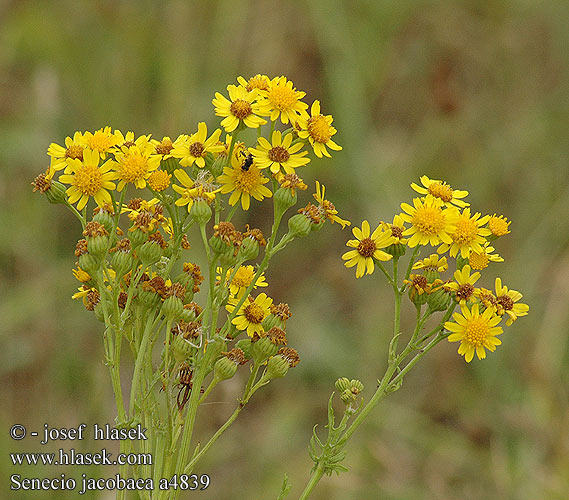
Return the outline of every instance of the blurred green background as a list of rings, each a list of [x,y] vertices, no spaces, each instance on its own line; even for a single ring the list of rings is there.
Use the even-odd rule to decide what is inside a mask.
[[[307,102],[320,98],[324,113],[332,113],[343,151],[324,161],[314,161],[300,174],[309,184],[320,178],[341,214],[359,225],[362,219],[389,220],[414,193],[408,185],[423,173],[469,191],[473,209],[486,213],[504,213],[511,221],[512,234],[495,245],[507,262],[489,268],[484,286],[490,288],[497,272],[509,287],[522,291],[531,311],[503,335],[504,344],[484,361],[467,364],[456,352],[457,344],[442,344],[406,378],[403,388],[383,403],[350,443],[346,463],[351,472],[322,480],[313,499],[462,499],[569,499],[569,307],[569,179],[568,2],[514,0],[408,2],[316,0],[304,1],[50,1],[0,0],[0,336],[2,487],[7,492],[10,467],[6,451],[40,451],[37,445],[11,442],[7,429],[16,422],[40,430],[45,422],[58,427],[110,422],[115,418],[108,374],[102,363],[101,325],[70,297],[77,285],[70,271],[80,230],[72,215],[31,192],[30,181],[48,166],[47,147],[78,130],[94,130],[104,126],[161,136],[192,132],[200,120],[217,127],[210,99],[239,75],[283,74],[308,93]],[[339,260],[349,233],[329,225],[307,241],[293,243],[266,275],[273,298],[289,303],[294,314],[288,324],[289,343],[300,351],[301,365],[263,391],[201,464],[200,471],[211,475],[210,489],[194,495],[204,499],[276,498],[284,471],[290,475],[293,499],[305,485],[311,465],[306,449],[314,423],[324,424],[326,402],[337,376],[361,377],[370,395],[383,369],[392,316],[392,298],[379,273],[357,281]],[[207,436],[233,409],[238,386],[229,384],[215,394],[210,417],[199,429]],[[24,475],[53,477],[63,472],[78,476],[78,471],[38,468],[19,470]],[[63,493],[11,494],[10,498],[77,498]],[[81,442],[75,448],[96,452],[95,442]]]

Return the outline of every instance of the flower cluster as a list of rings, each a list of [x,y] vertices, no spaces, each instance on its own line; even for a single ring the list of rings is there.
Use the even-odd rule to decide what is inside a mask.
[[[522,294],[503,285],[500,278],[495,278],[494,289],[490,290],[476,286],[483,270],[493,262],[502,262],[503,258],[496,253],[492,245],[495,240],[509,233],[510,220],[501,215],[482,215],[478,212],[472,213],[469,204],[465,200],[469,192],[454,189],[444,181],[430,179],[426,176],[421,176],[420,184],[412,183],[411,187],[422,196],[413,199],[412,204],[401,203],[402,212],[394,217],[392,223],[380,222],[372,232],[369,222],[364,220],[360,228],[354,227],[352,231],[355,238],[347,242],[347,246],[353,248],[342,256],[347,267],[356,266],[356,278],[373,273],[376,267],[380,267],[390,280],[396,279],[396,264],[409,248],[414,249],[401,289],[396,286],[397,292],[407,291],[410,298],[419,310],[426,303],[427,315],[440,311],[446,311],[449,316],[458,304],[460,311],[453,314],[454,321],[445,321],[444,325],[450,342],[461,342],[458,351],[470,363],[475,353],[480,360],[486,357],[486,350],[493,351],[501,342],[497,336],[503,333],[501,323],[505,318],[505,325],[509,326],[519,317],[527,315],[530,306],[520,302]],[[394,260],[394,277],[389,276],[382,262]],[[454,264],[454,271],[451,278],[445,280],[440,276],[448,270],[450,258]],[[418,261],[421,251],[425,246],[437,251]]]
[[[320,158],[342,148],[331,139],[336,133],[331,116],[321,114],[319,101],[314,101],[309,116],[304,92],[297,90],[288,78],[257,75],[247,79],[239,77],[236,85],[227,85],[227,97],[217,92],[212,102],[215,114],[221,118],[221,128],[209,129],[205,122],[199,122],[195,129],[174,138],[153,139],[150,134],[124,133],[107,126],[93,132],[76,132],[61,144],[52,143],[47,150],[51,161],[47,171],[36,178],[33,189],[46,195],[50,202],[65,204],[79,219],[84,230],[75,250],[77,261],[73,274],[81,284],[73,299],[80,299],[115,336],[104,336],[112,373],[122,340],[126,338],[136,356],[151,357],[152,348],[163,345],[161,366],[154,376],[160,379],[168,401],[168,412],[182,411],[191,402],[192,372],[201,370],[202,378],[211,372],[210,387],[200,399],[204,399],[215,384],[234,375],[238,366],[250,361],[254,375],[243,399],[272,378],[279,377],[299,362],[298,354],[288,344],[285,326],[291,314],[288,306],[255,289],[268,286],[264,273],[272,257],[289,243],[321,228],[327,220],[345,227],[349,222],[340,218],[334,204],[325,198],[325,188],[317,180],[312,202],[288,218],[288,231],[278,235],[285,213],[297,204],[299,192],[308,188],[297,172],[315,157]],[[231,221],[238,207],[245,211],[266,199],[273,204],[274,218],[269,236],[248,225],[239,229]],[[147,395],[140,387],[154,385],[151,370],[136,362],[130,412],[145,404]],[[189,257],[188,251],[202,244],[207,258],[207,269],[203,270]],[[199,227],[196,238],[188,235],[192,225]],[[257,129],[253,141],[247,129]],[[261,367],[265,372],[254,380]],[[162,332],[164,341],[156,342]]]

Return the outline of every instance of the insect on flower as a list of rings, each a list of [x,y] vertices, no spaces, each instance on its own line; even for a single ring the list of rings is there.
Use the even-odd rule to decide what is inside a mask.
[[[188,363],[184,363],[180,366],[179,375],[179,379],[177,400],[177,404],[179,411],[182,411],[187,402],[188,402],[193,385],[192,379],[193,375],[193,370]],[[201,388],[200,392],[203,393],[205,389]]]
[[[248,171],[251,166],[253,163],[253,157],[251,153],[247,153],[243,151],[240,151],[240,156],[241,154],[244,158],[244,159],[241,165],[242,170],[247,171]]]

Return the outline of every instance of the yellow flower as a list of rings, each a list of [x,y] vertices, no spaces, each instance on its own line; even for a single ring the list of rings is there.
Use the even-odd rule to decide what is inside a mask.
[[[227,133],[234,131],[241,123],[250,128],[256,128],[268,122],[259,116],[260,105],[255,101],[257,97],[257,89],[249,92],[244,88],[233,85],[228,85],[227,89],[229,94],[230,101],[217,91],[215,94],[215,98],[211,101],[215,108],[215,114],[224,118],[221,123]]]
[[[506,325],[509,326],[519,317],[527,315],[529,311],[529,307],[527,304],[519,303],[518,302],[523,296],[520,292],[513,290],[508,290],[507,286],[502,286],[501,279],[497,277],[495,281],[496,299],[496,311],[500,318],[506,313],[509,317],[506,322]]]
[[[109,151],[118,144],[121,139],[122,138],[112,133],[110,125],[93,132],[85,132],[82,139],[83,143],[90,149],[98,152],[99,156],[104,159]]]
[[[316,180],[316,193],[312,195],[319,204],[319,208],[324,216],[328,219],[333,223],[336,222],[340,224],[343,230],[347,226],[351,225],[350,221],[342,219],[336,215],[338,212],[332,202],[324,199],[325,193],[325,187],[326,186],[322,185],[320,190],[320,183]]]
[[[238,311],[236,316],[232,321],[238,330],[246,330],[247,334],[252,337],[256,334],[260,335],[264,331],[262,325],[263,320],[270,314],[270,310],[273,300],[264,293],[260,293],[254,300],[250,295],[241,306]],[[240,300],[236,297],[231,297],[228,301],[226,308],[231,314]]]
[[[406,228],[405,229],[403,218],[399,215],[395,215],[391,224],[385,222],[381,222],[381,224],[386,231],[390,231],[394,239],[393,244],[401,244],[405,245],[409,239],[403,237],[403,234]]]
[[[88,282],[92,279],[90,275],[79,266],[77,266],[77,269],[72,269],[73,274],[77,280],[83,283],[87,283]]]
[[[264,186],[270,179],[264,177],[258,167],[253,163],[248,170],[244,170],[240,166],[224,167],[223,174],[216,179],[222,184],[221,193],[225,194],[231,192],[229,200],[229,204],[233,206],[241,199],[241,203],[243,210],[248,210],[250,205],[250,196],[261,202],[265,197],[271,197],[272,193],[268,188]]]
[[[185,136],[185,140],[177,143],[171,152],[171,156],[177,158],[181,158],[180,165],[185,167],[189,167],[195,162],[199,168],[205,167],[205,157],[208,153],[217,153],[223,150],[224,146],[218,143],[221,133],[221,129],[216,129],[208,139],[207,136],[207,125],[203,122],[198,123],[198,132],[189,137]]]
[[[431,254],[429,257],[422,260],[417,261],[412,267],[413,270],[422,269],[426,271],[440,272],[444,272],[448,269],[448,265],[446,256],[441,257],[436,254]]]
[[[171,153],[174,145],[170,137],[166,136],[160,141],[156,140],[157,139],[153,139],[149,142],[154,146],[154,154],[159,155],[161,159],[165,160],[171,157]]]
[[[81,132],[76,131],[72,137],[66,137],[65,142],[65,147],[62,146],[55,143],[51,143],[48,149],[47,154],[51,157],[50,170],[55,171],[61,170],[67,166],[67,159],[74,159],[83,160],[83,152],[86,146],[85,146]]]
[[[248,91],[246,92],[250,92],[256,89],[259,90],[269,90],[270,78],[265,75],[258,74],[246,80],[243,76],[238,76],[237,79],[240,85]]]
[[[300,177],[298,177],[295,173],[289,174],[285,174],[279,173],[275,176],[281,187],[290,189],[293,196],[296,192],[296,189],[302,190],[306,190],[307,186]]]
[[[128,131],[125,136],[120,130],[115,130],[114,134],[116,141],[116,145],[111,148],[111,152],[120,152],[122,147],[141,146],[150,141],[151,134],[147,135],[142,135],[135,139],[134,132]]]
[[[274,131],[272,135],[272,145],[268,140],[263,137],[259,137],[258,141],[259,147],[250,149],[251,154],[255,157],[257,166],[261,169],[270,167],[270,171],[274,174],[280,173],[281,168],[288,174],[293,174],[295,168],[305,165],[311,160],[308,158],[302,158],[309,153],[306,151],[298,152],[304,147],[302,143],[291,145],[293,138],[293,134],[287,134],[283,139],[280,131]]]
[[[498,254],[494,254],[494,247],[490,246],[487,240],[482,247],[482,252],[471,251],[468,258],[469,264],[473,270],[482,270],[488,267],[489,262],[502,262],[505,260]]]
[[[509,228],[511,221],[508,221],[506,217],[502,215],[498,216],[494,214],[488,219],[488,227],[493,237],[496,238],[510,233]]]
[[[380,224],[370,236],[370,226],[367,220],[363,220],[361,229],[355,226],[352,230],[355,240],[349,240],[346,245],[355,249],[347,252],[342,255],[342,259],[347,261],[344,266],[349,267],[356,266],[356,278],[360,278],[366,274],[372,274],[375,268],[374,259],[381,261],[388,261],[393,257],[380,249],[386,247],[393,243],[393,239],[390,233],[384,231]]]
[[[251,283],[256,273],[254,267],[250,264],[245,266],[240,266],[233,277],[229,285],[230,293],[238,298],[242,297],[245,291]],[[267,287],[268,283],[266,282],[264,273],[261,273],[252,289],[259,287]],[[233,273],[235,268],[229,268],[226,273],[224,282],[226,287],[228,285],[228,281]],[[222,269],[218,267],[216,272],[221,273]],[[222,276],[217,276],[220,281]]]
[[[159,192],[163,191],[169,187],[172,175],[165,171],[161,170],[156,170],[151,173],[147,180],[148,186],[154,191]]]
[[[422,186],[417,185],[416,183],[412,183],[411,186],[415,191],[421,194],[424,194],[428,197],[433,197],[442,200],[445,205],[453,204],[459,207],[465,207],[470,204],[461,200],[469,194],[465,191],[453,190],[446,182],[439,180],[431,180],[424,174],[420,179]]]
[[[174,202],[178,206],[182,206],[187,205],[188,213],[196,199],[201,199],[209,203],[215,199],[215,194],[221,190],[211,182],[211,174],[202,170],[194,182],[183,169],[176,169],[173,174],[183,186],[173,185],[172,188],[182,196]]]
[[[484,359],[486,356],[485,348],[492,352],[502,343],[496,336],[503,333],[503,329],[497,325],[500,321],[500,317],[496,316],[492,308],[488,308],[480,315],[478,304],[474,304],[471,310],[465,306],[461,308],[462,314],[457,312],[453,314],[454,322],[446,322],[444,326],[448,331],[453,332],[448,337],[449,342],[461,342],[457,353],[465,357],[466,362],[470,362],[473,358],[475,353],[479,359]]]
[[[300,100],[306,95],[306,93],[295,89],[292,81],[287,81],[286,76],[280,76],[272,79],[269,84],[267,90],[261,90],[260,95],[265,98],[260,102],[261,107],[259,112],[263,116],[269,116],[271,121],[276,121],[280,114],[281,123],[286,124],[290,123],[294,124],[299,117],[306,119],[309,117],[306,111],[308,106]]]
[[[59,180],[63,183],[72,185],[66,191],[68,198],[68,202],[71,204],[77,203],[77,209],[82,210],[88,202],[89,197],[93,197],[98,206],[102,207],[106,203],[111,203],[112,201],[110,194],[107,190],[114,190],[116,186],[112,181],[118,177],[116,172],[111,171],[112,164],[111,160],[106,161],[103,165],[99,166],[99,153],[86,148],[83,153],[83,160],[75,159],[68,159],[68,167],[69,173],[61,176]]]
[[[331,157],[326,147],[336,151],[342,150],[342,148],[330,138],[338,132],[332,125],[333,119],[332,115],[325,115],[321,114],[319,101],[315,100],[311,107],[311,117],[307,119],[303,117],[298,118],[296,125],[299,137],[304,139],[308,139],[314,150],[317,157],[322,158],[322,156]]]
[[[424,200],[416,198],[413,201],[414,206],[404,203],[401,204],[401,208],[405,213],[400,214],[403,221],[411,224],[410,228],[406,229],[403,233],[404,236],[411,236],[408,242],[408,246],[413,248],[419,244],[424,245],[429,244],[433,246],[438,245],[441,241],[445,243],[452,244],[450,233],[454,232],[456,222],[458,214],[455,208],[444,208],[441,200],[433,198]]]
[[[471,269],[469,265],[465,265],[462,270],[455,271],[454,275],[455,282],[451,282],[444,285],[446,289],[454,291],[456,300],[463,306],[470,300],[475,300],[477,291],[474,285],[481,276],[479,272],[476,272],[471,275]]]
[[[139,145],[128,146],[122,146],[119,152],[115,153],[116,161],[112,162],[117,172],[119,181],[117,190],[121,192],[127,183],[131,183],[140,189],[146,188],[146,181],[152,172],[158,168],[161,160],[160,156],[154,154],[154,146],[149,142],[143,142]]]
[[[456,221],[455,226],[455,230],[450,235],[453,243],[444,242],[437,250],[440,254],[448,251],[453,258],[460,252],[461,258],[468,258],[471,251],[482,253],[484,248],[482,246],[486,241],[484,237],[490,235],[490,230],[482,227],[488,221],[489,216],[480,217],[481,214],[477,212],[471,217],[470,212],[470,208],[465,208]]]

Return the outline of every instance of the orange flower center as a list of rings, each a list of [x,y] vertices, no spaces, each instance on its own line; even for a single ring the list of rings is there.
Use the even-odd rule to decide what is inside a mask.
[[[230,105],[230,111],[235,117],[239,119],[243,119],[252,114],[252,109],[251,105],[248,101],[241,99],[237,99]]]
[[[459,286],[458,290],[456,292],[456,296],[460,302],[461,299],[462,300],[468,301],[473,294],[475,290],[474,286],[468,283]]]
[[[189,149],[190,155],[196,158],[205,156],[205,154],[206,154],[204,145],[200,142],[193,142],[189,147]]]
[[[244,315],[248,322],[256,324],[260,324],[264,318],[264,312],[262,308],[258,305],[254,303],[251,303],[244,308]]]
[[[514,303],[513,299],[506,295],[504,295],[497,298],[497,303],[505,309],[503,310],[509,310],[513,309]]]
[[[452,188],[448,185],[440,182],[433,182],[428,188],[428,192],[433,196],[441,199],[445,202],[451,202],[453,197],[453,192]]]
[[[372,257],[377,248],[376,243],[372,239],[368,237],[361,240],[357,248],[358,253],[364,257],[368,258]]]
[[[260,185],[260,180],[261,180],[259,171],[253,168],[249,168],[249,170],[244,170],[241,168],[237,168],[239,169],[235,169],[237,174],[234,183],[236,189],[245,192],[250,193]]]
[[[83,160],[83,153],[84,149],[82,146],[76,145],[72,145],[67,148],[65,155],[68,158]]]
[[[323,143],[327,143],[330,139],[332,135],[331,128],[326,119],[324,115],[318,114],[320,115],[313,116],[308,120],[307,127],[309,133],[312,139],[316,142]]]
[[[157,154],[165,155],[169,154],[173,147],[172,141],[168,139],[165,139],[155,146],[155,150]]]
[[[290,157],[290,155],[286,148],[279,146],[273,146],[268,152],[268,158],[272,161],[278,163],[283,163],[287,161]]]
[[[232,281],[232,285],[239,287],[248,287],[251,282],[254,275],[253,270],[248,268],[241,267],[236,273]]]
[[[253,89],[268,90],[269,84],[268,80],[265,76],[258,75],[257,76],[251,77],[248,82],[246,88],[248,92],[251,92]]]
[[[148,183],[151,189],[155,191],[160,192],[166,189],[170,184],[171,175],[166,172],[161,170],[157,170],[150,175],[148,179]]]

